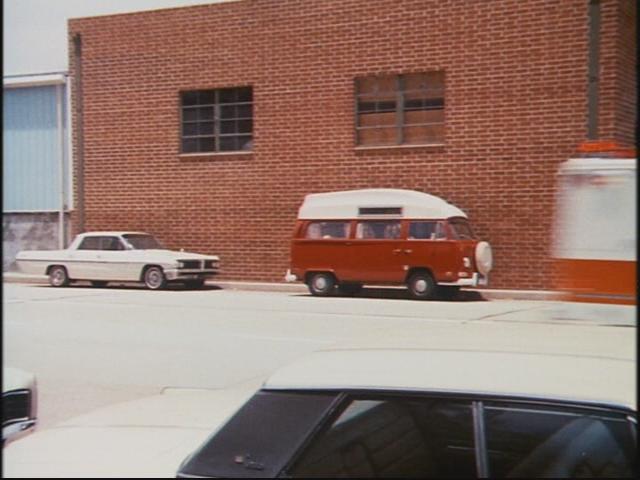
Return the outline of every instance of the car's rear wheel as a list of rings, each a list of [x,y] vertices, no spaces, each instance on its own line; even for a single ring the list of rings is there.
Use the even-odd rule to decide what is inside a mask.
[[[436,285],[431,275],[427,272],[421,271],[423,272],[416,272],[409,277],[407,284],[408,289],[412,297],[416,299],[424,300],[432,298],[436,289]]]
[[[147,288],[153,290],[157,290],[161,289],[165,287],[167,283],[166,278],[161,268],[156,266],[151,266],[145,271],[144,276],[144,282]]]
[[[319,272],[310,275],[307,285],[311,294],[317,296],[326,296],[330,295],[333,291],[336,283],[333,275],[329,273],[323,272]]]
[[[362,291],[363,285],[359,283],[341,283],[338,287],[339,292],[344,295],[351,296],[356,295]]]
[[[64,287],[68,286],[70,282],[66,268],[62,266],[55,266],[50,269],[49,274],[49,282],[51,286],[56,287]]]

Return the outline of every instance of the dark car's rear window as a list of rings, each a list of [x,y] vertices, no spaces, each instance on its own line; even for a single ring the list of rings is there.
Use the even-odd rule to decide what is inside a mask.
[[[250,477],[274,477],[280,472],[290,458],[330,409],[338,394],[328,393],[302,393],[261,391],[255,394],[220,431],[205,442],[180,468],[177,476]]]

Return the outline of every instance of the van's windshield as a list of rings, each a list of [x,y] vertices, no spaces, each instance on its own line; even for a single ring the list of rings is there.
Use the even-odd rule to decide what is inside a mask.
[[[454,239],[474,239],[476,238],[467,220],[465,219],[453,219],[449,221],[454,233]]]

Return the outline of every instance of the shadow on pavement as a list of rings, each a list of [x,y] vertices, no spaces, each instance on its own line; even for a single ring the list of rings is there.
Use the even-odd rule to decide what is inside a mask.
[[[351,295],[335,294],[329,298],[365,298],[388,299],[394,299],[420,301],[412,298],[407,289],[370,287],[364,288],[357,294]],[[455,298],[434,297],[432,301],[455,302],[470,302],[487,301],[479,291],[461,290]],[[297,294],[297,296],[305,296],[312,297],[310,293],[304,294]]]

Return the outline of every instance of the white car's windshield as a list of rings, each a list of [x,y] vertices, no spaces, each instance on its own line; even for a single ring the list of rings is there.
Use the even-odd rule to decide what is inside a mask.
[[[164,249],[164,247],[155,237],[151,235],[135,234],[126,234],[122,236],[126,241],[129,244],[135,249],[140,249],[144,250],[149,249]]]

